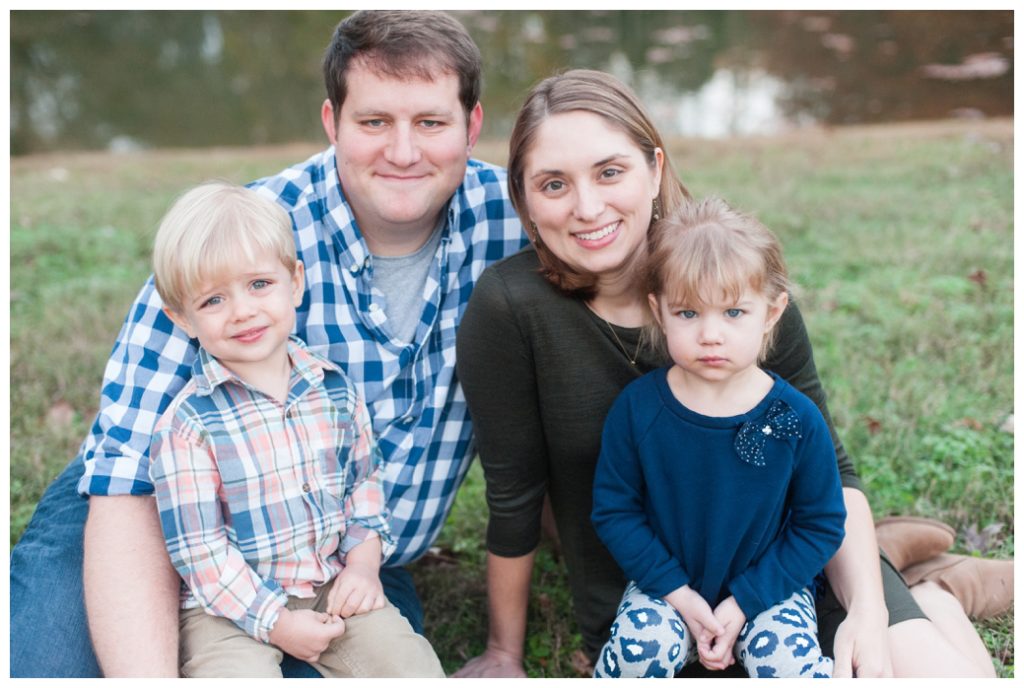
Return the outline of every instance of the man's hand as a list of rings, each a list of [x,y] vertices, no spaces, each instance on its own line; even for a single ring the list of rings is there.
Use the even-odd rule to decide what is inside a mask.
[[[871,619],[851,611],[838,627],[834,640],[834,678],[893,678],[893,672],[888,639],[888,625],[884,618]]]
[[[526,678],[527,676],[522,664],[522,658],[494,648],[487,648],[483,654],[471,659],[451,676],[455,678]]]
[[[685,585],[670,593],[664,598],[682,617],[697,644],[699,653],[703,644],[706,651],[711,651],[711,639],[722,634],[725,630],[706,601],[696,591]]]
[[[710,643],[698,643],[698,651],[701,664],[710,670],[723,670],[734,663],[733,648],[736,640],[746,621],[746,617],[733,596],[729,596],[718,605],[714,611],[714,615],[724,630],[715,636]]]
[[[307,609],[293,611],[283,607],[269,635],[270,642],[295,658],[308,662],[315,662],[334,639],[345,633],[345,622],[339,617]]]
[[[334,580],[328,596],[326,608],[327,613],[344,618],[382,608],[386,605],[386,599],[379,576],[379,567],[353,563],[346,566]]]

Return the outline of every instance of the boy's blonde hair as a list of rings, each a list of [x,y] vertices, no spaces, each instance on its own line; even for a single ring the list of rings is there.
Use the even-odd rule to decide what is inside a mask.
[[[198,185],[181,196],[164,216],[155,238],[153,260],[155,286],[166,307],[179,313],[203,282],[236,267],[242,261],[253,262],[260,252],[271,252],[277,256],[290,273],[294,274],[297,258],[291,220],[284,209],[250,189],[223,181],[215,180]]]
[[[717,197],[686,203],[653,225],[648,238],[648,258],[645,274],[647,291],[675,306],[708,304],[719,299],[736,300],[748,287],[764,295],[771,304],[784,292],[789,292],[791,287],[780,244],[774,234],[754,217],[737,211]],[[766,336],[761,353],[762,360],[769,351],[774,338],[774,327]],[[655,335],[660,344],[663,336],[659,328]]]

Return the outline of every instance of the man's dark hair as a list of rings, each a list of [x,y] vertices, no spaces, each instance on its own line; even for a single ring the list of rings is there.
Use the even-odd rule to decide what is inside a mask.
[[[337,118],[347,93],[346,75],[354,60],[361,61],[375,73],[401,79],[412,78],[434,80],[440,71],[456,75],[459,82],[459,98],[468,117],[480,98],[482,58],[479,49],[462,24],[446,13],[435,11],[380,10],[382,11],[357,11],[339,23],[324,56],[323,70],[327,94]]]

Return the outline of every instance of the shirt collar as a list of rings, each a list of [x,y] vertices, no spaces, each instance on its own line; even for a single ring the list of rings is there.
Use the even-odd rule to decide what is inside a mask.
[[[289,388],[293,390],[300,379],[310,385],[316,386],[322,382],[325,369],[340,373],[340,368],[333,363],[309,350],[300,339],[290,335],[287,345],[288,354],[292,364],[292,370]],[[204,347],[200,346],[192,368],[193,379],[196,385],[196,393],[200,396],[210,395],[217,387],[227,382],[232,382],[248,387],[248,385],[208,352]]]
[[[370,253],[361,234],[356,225],[354,214],[344,195],[338,174],[335,147],[331,146],[324,151],[321,164],[323,191],[320,196],[323,200],[323,217],[329,226],[338,250],[339,258],[343,268],[356,273],[369,265]],[[462,182],[453,195],[443,212],[445,216],[441,233],[441,242],[447,241],[453,232],[459,232],[458,221],[462,214],[462,209],[466,202],[465,191],[469,174],[468,166]]]

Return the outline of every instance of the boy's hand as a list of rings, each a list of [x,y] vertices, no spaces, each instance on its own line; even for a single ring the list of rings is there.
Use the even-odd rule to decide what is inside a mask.
[[[334,639],[345,633],[345,623],[340,617],[310,610],[291,610],[283,608],[269,635],[270,642],[295,658],[308,662],[315,662]]]
[[[729,596],[718,605],[714,611],[714,615],[724,631],[713,636],[707,636],[708,642],[698,644],[698,653],[701,664],[710,670],[723,670],[735,662],[733,648],[736,640],[746,621],[746,617],[733,596]]]
[[[381,557],[381,540],[372,536],[355,546],[345,554],[345,567],[333,582],[328,596],[326,611],[330,614],[338,615],[344,618],[382,608],[387,604],[379,576]]]
[[[358,614],[362,614],[385,606],[386,600],[378,573],[378,567],[354,563],[349,563],[334,580],[327,601],[326,612],[345,618]]]
[[[685,585],[670,593],[663,599],[679,612],[691,633],[700,651],[702,643],[706,645],[707,652],[711,650],[710,639],[724,633],[724,629],[706,601],[696,591]]]

